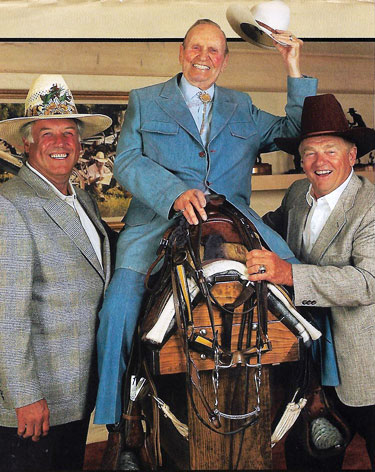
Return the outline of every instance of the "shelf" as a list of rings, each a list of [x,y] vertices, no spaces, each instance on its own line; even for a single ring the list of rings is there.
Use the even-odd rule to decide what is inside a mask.
[[[252,175],[252,191],[286,190],[294,181],[304,179],[306,174],[275,174],[271,175]],[[122,217],[105,217],[104,219],[113,230],[118,231],[123,227]],[[375,183],[375,171],[357,171],[356,174],[360,176],[365,177],[373,183]]]
[[[271,190],[284,190],[288,188],[294,181],[304,179],[306,174],[274,174],[272,175],[252,175],[252,191]],[[373,183],[375,183],[375,171],[359,171],[355,174],[365,177]]]
[[[124,225],[123,221],[122,223],[123,216],[118,216],[120,217],[103,217],[103,220],[109,225],[111,229],[117,232],[121,230]]]

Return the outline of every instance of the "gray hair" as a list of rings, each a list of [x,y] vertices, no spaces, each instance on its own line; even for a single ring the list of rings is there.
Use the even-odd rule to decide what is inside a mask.
[[[34,120],[23,125],[20,130],[21,136],[23,138],[29,143],[33,143],[32,128],[32,127],[35,122]],[[81,120],[73,118],[66,118],[68,119],[72,119],[76,124],[78,132],[79,137],[79,141],[81,141],[83,132],[84,130],[84,124]],[[53,117],[50,118],[53,119]]]
[[[192,29],[199,25],[206,24],[211,25],[216,27],[220,30],[223,35],[225,42],[225,54],[226,56],[229,52],[226,35],[219,25],[215,22],[209,19],[199,19],[188,29],[183,40],[182,45],[185,50],[185,46],[186,40],[188,35]]]

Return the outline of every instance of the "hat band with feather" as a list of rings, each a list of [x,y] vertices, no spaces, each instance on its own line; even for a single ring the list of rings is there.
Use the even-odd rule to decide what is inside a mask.
[[[57,75],[43,74],[38,77],[32,85],[26,98],[25,105],[25,117],[8,119],[0,122],[0,138],[16,148],[23,149],[23,144],[21,130],[26,124],[37,120],[54,119],[77,119],[81,121],[83,125],[81,136],[84,139],[95,135],[103,131],[109,127],[112,122],[111,118],[105,115],[97,114],[82,114],[78,113],[72,94],[65,81],[61,75]]]
[[[30,102],[36,101],[35,98],[39,98],[42,103],[34,103],[36,104],[25,107],[25,115],[29,117],[35,116],[46,115],[76,114],[78,113],[71,94],[67,90],[62,88],[56,84],[53,84],[47,92],[38,94],[37,97],[30,97]]]

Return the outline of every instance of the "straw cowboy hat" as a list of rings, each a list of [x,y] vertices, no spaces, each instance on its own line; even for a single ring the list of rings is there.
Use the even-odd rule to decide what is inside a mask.
[[[333,94],[321,95],[306,97],[303,106],[301,122],[301,133],[299,137],[295,138],[275,138],[275,143],[280,149],[290,154],[294,155],[298,155],[298,148],[302,140],[312,137],[322,135],[335,135],[355,144],[358,150],[357,157],[362,156],[375,148],[375,130],[367,127],[356,127],[350,128],[344,112],[340,104]]]
[[[108,157],[107,159],[102,151],[98,151],[94,157],[94,158],[96,161],[105,163],[108,161]]]
[[[288,6],[281,0],[273,0],[260,3],[250,8],[243,4],[233,4],[229,6],[226,13],[227,19],[233,30],[246,41],[261,47],[269,49],[274,47],[273,40],[271,35],[274,30],[287,30],[289,25],[290,17],[290,11]],[[277,42],[284,45],[284,43],[277,41]]]
[[[78,114],[72,95],[65,81],[61,75],[40,75],[33,83],[26,98],[25,107],[25,117],[8,119],[0,122],[0,138],[17,148],[23,149],[23,143],[20,130],[26,124],[37,120],[48,119],[77,119],[83,123],[83,129],[81,135],[82,139],[90,137],[106,129],[111,125],[112,121],[108,116],[97,114]]]

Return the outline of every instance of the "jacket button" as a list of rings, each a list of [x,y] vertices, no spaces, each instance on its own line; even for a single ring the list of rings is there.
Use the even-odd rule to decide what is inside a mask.
[[[207,185],[210,186],[211,184],[211,182],[207,181]]]
[[[204,151],[200,151],[202,152],[199,152],[199,157],[205,157],[206,153]]]
[[[308,304],[307,300],[303,300],[302,303],[302,305],[304,305]]]
[[[311,300],[311,305],[315,305],[317,303],[314,299],[312,302]]]

